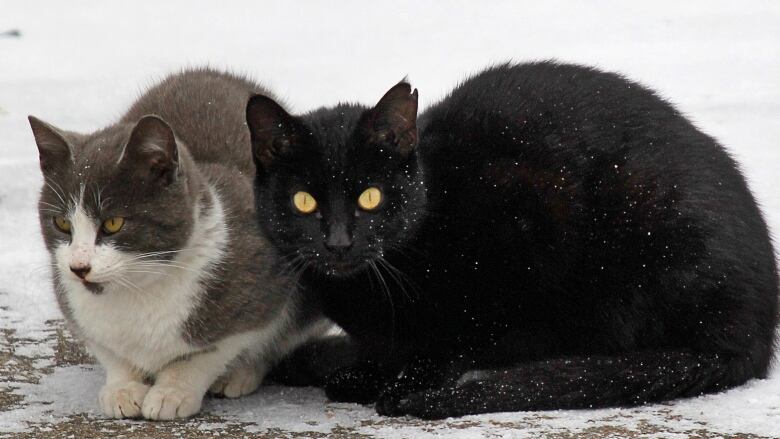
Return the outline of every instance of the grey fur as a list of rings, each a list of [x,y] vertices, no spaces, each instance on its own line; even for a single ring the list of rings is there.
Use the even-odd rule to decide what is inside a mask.
[[[182,249],[193,228],[193,209],[198,199],[206,210],[214,206],[208,187],[215,188],[223,205],[230,234],[225,255],[210,278],[206,289],[182,330],[186,339],[193,345],[203,346],[230,335],[262,327],[280,313],[289,300],[295,300],[293,326],[300,330],[319,317],[317,307],[297,297],[294,280],[272,273],[276,255],[256,227],[252,187],[255,168],[252,162],[249,134],[245,121],[245,106],[250,94],[271,94],[264,88],[248,79],[207,69],[196,69],[171,75],[145,93],[116,124],[86,135],[63,131],[32,117],[30,121],[41,156],[41,166],[46,183],[42,188],[39,207],[41,229],[47,247],[52,254],[57,243],[70,239],[53,225],[53,216],[67,211],[72,198],[78,198],[82,189],[86,212],[95,218],[122,216],[128,218],[122,233],[97,238],[112,241],[117,247],[134,252],[168,252]],[[164,140],[159,124],[151,128],[136,125],[145,116],[153,114],[165,121],[175,134],[178,148],[174,157],[167,157],[164,149],[157,148]],[[63,289],[55,275],[55,287],[59,304],[68,320],[73,323]],[[156,175],[138,175],[138,171],[149,172],[149,162],[157,174],[166,173],[164,182]],[[138,131],[139,142],[130,141],[134,128]],[[173,253],[164,253],[160,258],[171,258]],[[161,160],[167,168],[159,168]]]

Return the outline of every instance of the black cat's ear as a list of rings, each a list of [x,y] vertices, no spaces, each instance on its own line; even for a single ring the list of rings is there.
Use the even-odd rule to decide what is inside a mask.
[[[68,167],[72,162],[72,154],[71,149],[62,131],[51,125],[33,116],[27,116],[39,151],[40,165],[44,174],[48,174]]]
[[[246,117],[251,137],[253,158],[258,166],[268,167],[278,158],[289,152],[291,146],[294,141],[297,123],[294,117],[289,114],[277,103],[272,99],[263,95],[254,95],[248,101],[246,111]]]
[[[397,147],[402,156],[407,156],[413,151],[417,144],[417,123],[418,93],[417,89],[412,90],[410,84],[401,81],[387,92],[370,112],[367,129],[369,141],[376,143],[389,143]]]
[[[164,120],[154,115],[148,115],[141,118],[133,129],[120,159],[120,164],[142,180],[147,181],[160,181],[169,185],[175,180],[178,167],[178,146],[172,129]]]

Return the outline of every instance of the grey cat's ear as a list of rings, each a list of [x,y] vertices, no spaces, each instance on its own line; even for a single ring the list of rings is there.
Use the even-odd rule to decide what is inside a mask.
[[[369,141],[377,143],[389,143],[397,147],[402,156],[408,156],[415,148],[418,140],[417,127],[418,91],[405,82],[400,82],[387,92],[370,112],[367,120],[368,126],[365,127],[368,133]]]
[[[31,115],[28,118],[39,151],[40,165],[42,170],[45,174],[66,168],[72,163],[72,154],[71,149],[62,131],[51,125]]]
[[[253,157],[257,165],[267,167],[271,165],[275,159],[289,153],[299,131],[299,123],[277,103],[272,99],[263,95],[254,95],[248,101],[246,111],[246,117],[251,136]]]
[[[175,137],[172,129],[164,120],[154,115],[147,115],[140,119],[133,129],[120,159],[120,165],[130,170],[139,178],[146,181],[160,181],[168,184],[174,181],[177,173],[178,165],[178,149]]]

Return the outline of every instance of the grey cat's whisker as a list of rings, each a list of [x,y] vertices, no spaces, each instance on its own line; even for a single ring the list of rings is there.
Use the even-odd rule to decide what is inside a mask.
[[[126,288],[132,289],[139,293],[143,291],[124,276],[118,276],[114,278],[114,281],[118,283],[122,286]]]
[[[186,265],[166,260],[153,260],[151,261],[135,262],[127,264],[128,266],[143,267],[162,267],[160,266],[169,267],[183,269],[191,271],[195,273],[199,273],[201,271],[194,270]]]
[[[133,257],[127,260],[128,261],[158,256],[168,254],[172,254],[179,253],[183,250],[172,250],[168,251],[161,251],[144,253],[136,255]]]
[[[134,270],[128,269],[123,271],[126,273],[135,273],[152,274],[164,276],[170,275],[168,273],[160,272],[161,271],[143,270]]]
[[[138,259],[124,262],[127,264],[153,264],[151,265],[158,264],[182,264],[173,260],[167,259]]]
[[[49,203],[44,201],[40,201],[39,204],[45,205],[50,207],[53,208],[60,210],[61,208],[62,207],[51,203]]]
[[[51,181],[48,179],[44,179],[44,184],[51,189],[54,194],[55,194],[62,204],[62,208],[66,210],[70,206],[66,202],[64,198],[64,194],[62,194],[56,189],[52,185],[52,183],[56,184],[56,182]]]
[[[55,193],[56,194],[62,194],[62,198],[63,197],[65,196],[65,192],[60,184],[54,180],[51,179],[45,176],[44,181],[45,184],[49,185],[49,186]],[[52,187],[51,184],[56,185],[56,188]]]
[[[93,182],[92,186],[91,184],[91,189],[95,205],[99,210],[100,206],[98,191],[96,190],[97,186],[97,183]]]
[[[71,194],[70,198],[71,200],[71,206],[75,207],[81,205],[84,199],[84,196],[86,187],[84,183],[83,182],[79,185],[79,189],[77,194],[75,193]]]

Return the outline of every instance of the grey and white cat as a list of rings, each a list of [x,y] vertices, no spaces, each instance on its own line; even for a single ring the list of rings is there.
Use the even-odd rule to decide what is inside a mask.
[[[254,391],[269,368],[287,352],[327,327],[316,306],[297,295],[294,280],[271,271],[278,258],[256,227],[251,185],[254,173],[248,129],[245,123],[245,105],[250,95],[269,92],[245,79],[203,68],[172,75],[145,93],[116,124],[87,135],[60,130],[31,116],[29,120],[39,151],[44,180],[39,205],[41,229],[52,260],[56,298],[71,328],[105,368],[108,376],[98,398],[104,414],[117,418],[173,419],[191,416],[199,411],[206,391],[234,398]]]

